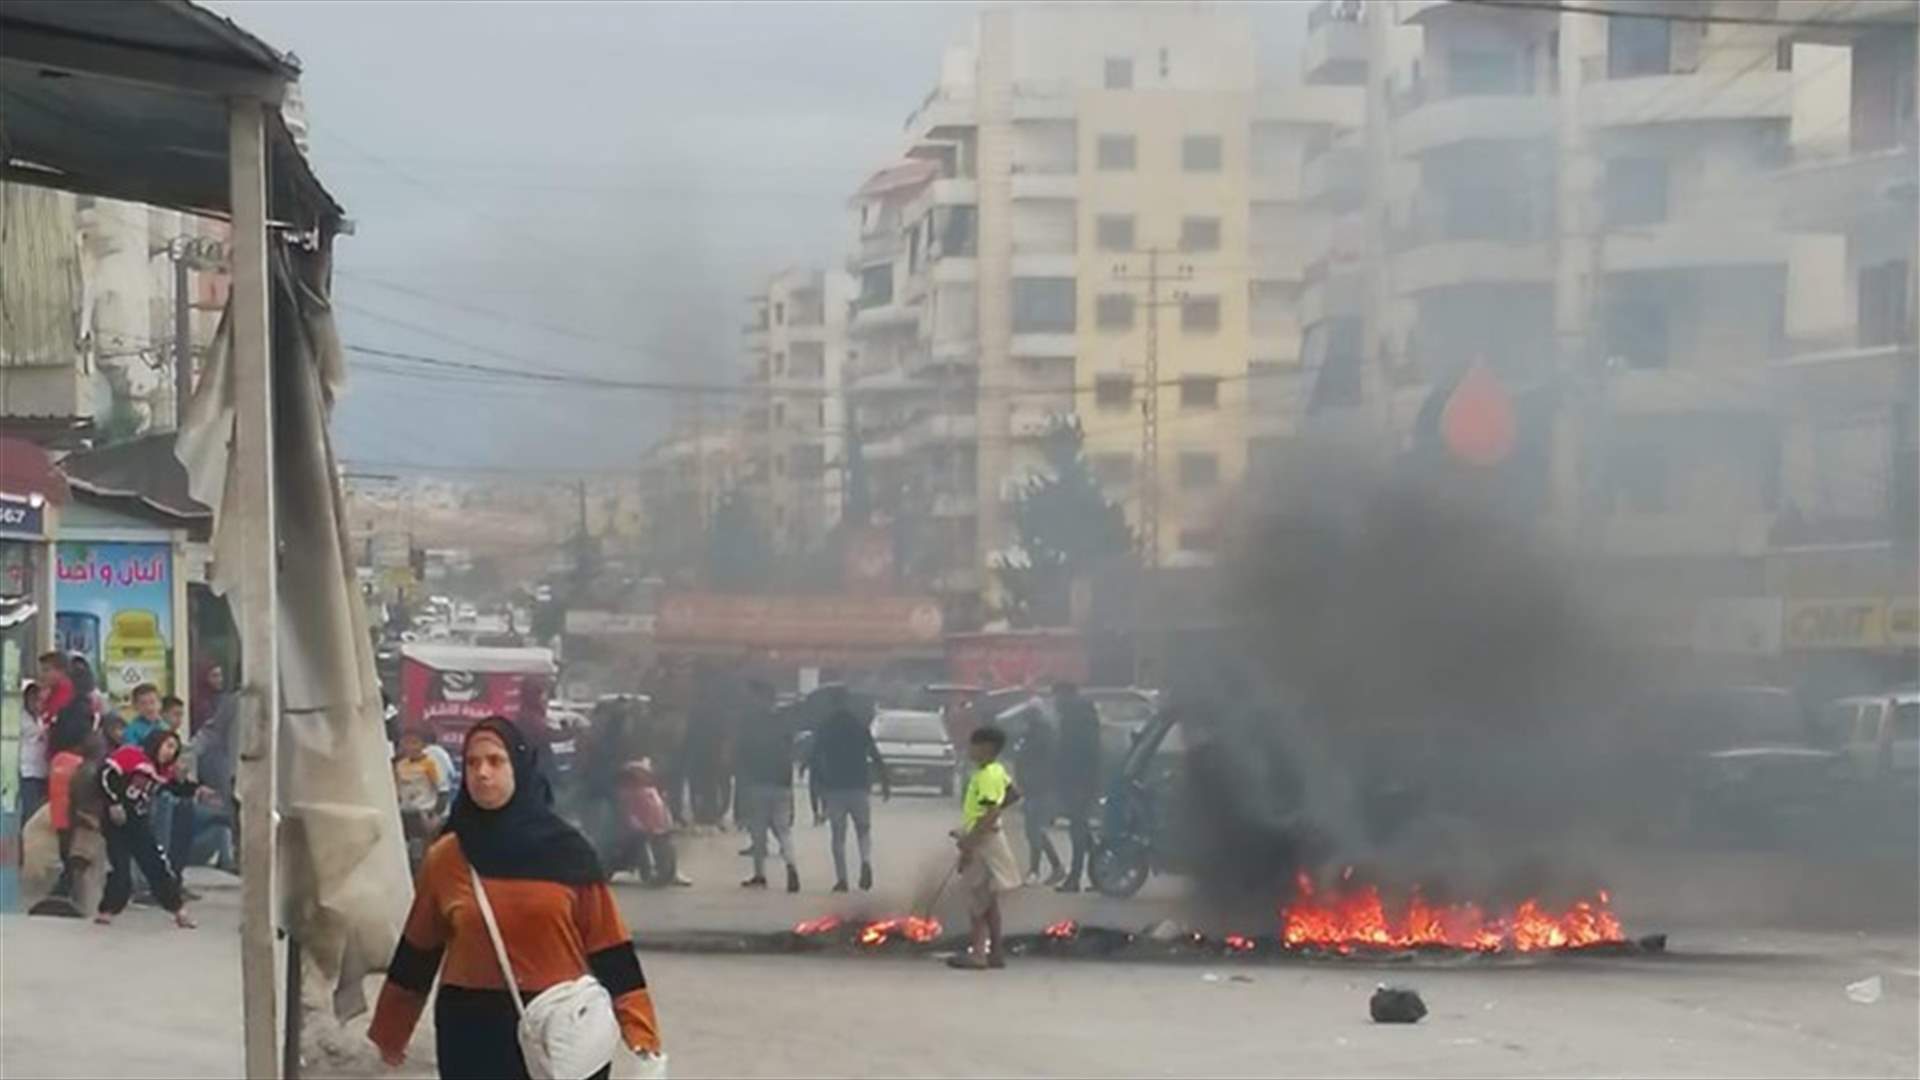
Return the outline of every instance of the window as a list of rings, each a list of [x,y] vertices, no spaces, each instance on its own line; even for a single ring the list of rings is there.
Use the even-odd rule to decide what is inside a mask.
[[[1182,529],[1178,536],[1178,546],[1181,551],[1206,553],[1216,551],[1218,543],[1217,533],[1211,529],[1198,528],[1194,529]]]
[[[940,230],[939,254],[947,256],[973,256],[976,252],[977,220],[977,207],[969,205],[945,207],[944,228]],[[942,209],[936,209],[936,219],[942,213]]]
[[[1075,278],[1015,278],[1013,282],[1012,330],[1016,333],[1069,333],[1075,331]]]
[[[804,379],[818,379],[824,375],[824,345],[814,342],[798,342],[793,345],[788,370],[792,377]]]
[[[1182,138],[1182,168],[1188,172],[1219,172],[1222,168],[1223,153],[1221,137],[1213,135],[1193,135]]]
[[[1209,489],[1217,485],[1219,478],[1219,467],[1216,455],[1209,452],[1188,451],[1180,453],[1178,461],[1180,487],[1184,490],[1200,490]]]
[[[1122,134],[1103,134],[1098,137],[1096,148],[1097,168],[1101,171],[1132,171],[1135,167],[1136,149],[1134,136]]]
[[[1531,71],[1527,56],[1517,53],[1467,49],[1453,49],[1448,51],[1448,92],[1452,95],[1500,95],[1530,92]]]
[[[816,404],[816,425],[823,430],[826,426],[826,402],[823,400]]]
[[[1180,250],[1184,252],[1211,252],[1219,250],[1221,239],[1221,225],[1219,217],[1203,216],[1190,216],[1182,219],[1180,238]]]
[[[1180,379],[1180,404],[1183,409],[1213,409],[1218,407],[1219,378],[1211,376],[1190,376]]]
[[[785,478],[787,470],[787,460],[785,454],[776,454],[774,461],[776,477]]]
[[[785,404],[782,402],[775,402],[772,407],[772,426],[775,428],[781,428],[785,426],[786,420]]]
[[[1891,345],[1909,340],[1912,335],[1911,314],[1908,310],[1908,263],[1902,259],[1860,268],[1858,284],[1858,328],[1859,344],[1864,347]]]
[[[1096,241],[1099,251],[1124,252],[1133,250],[1135,242],[1135,220],[1133,215],[1119,214],[1101,214],[1096,217]]]
[[[1117,331],[1131,330],[1134,325],[1135,297],[1128,293],[1107,293],[1098,295],[1096,302],[1096,325],[1100,330]]]
[[[1668,326],[1668,308],[1661,298],[1646,290],[1616,298],[1608,306],[1605,325],[1606,357],[1610,363],[1617,362],[1633,369],[1662,369],[1669,365],[1670,341]]]
[[[795,477],[801,479],[816,479],[824,472],[824,452],[821,446],[808,444],[794,447],[791,458],[791,468]]]
[[[1191,333],[1216,333],[1220,326],[1220,302],[1218,296],[1191,296],[1181,300],[1181,325],[1183,331]]]
[[[1609,226],[1620,226],[1655,224],[1666,220],[1668,205],[1668,161],[1660,157],[1615,157],[1606,162],[1603,192],[1605,221]]]
[[[1096,404],[1099,409],[1110,411],[1124,410],[1131,407],[1133,400],[1133,379],[1131,375],[1123,374],[1109,374],[1096,377],[1095,390]]]
[[[1608,53],[1607,72],[1610,79],[1669,74],[1671,67],[1671,25],[1667,19],[1650,17],[1614,17],[1608,19]]]
[[[784,375],[786,369],[784,352],[776,351],[773,355],[773,374],[777,377]]]
[[[893,294],[893,269],[890,263],[865,268],[861,274],[861,289],[858,305],[861,309],[884,305],[891,302]]]
[[[1109,57],[1105,59],[1104,83],[1105,89],[1116,90],[1132,89],[1134,85],[1133,60],[1129,57]]]
[[[784,302],[776,302],[774,305],[774,325],[784,325],[785,306]]]

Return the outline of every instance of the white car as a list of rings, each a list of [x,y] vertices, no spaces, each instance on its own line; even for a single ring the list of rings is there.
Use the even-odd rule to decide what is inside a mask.
[[[953,795],[957,773],[957,756],[940,715],[936,712],[912,710],[880,710],[872,722],[871,731],[892,785],[925,784],[938,788],[942,795]]]

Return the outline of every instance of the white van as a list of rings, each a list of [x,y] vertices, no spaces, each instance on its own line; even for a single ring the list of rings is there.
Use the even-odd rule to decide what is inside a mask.
[[[1832,702],[1823,709],[1819,724],[1825,734],[1843,754],[1857,779],[1868,782],[1892,781],[1913,784],[1920,781],[1920,689],[1905,689],[1888,693],[1847,697]]]

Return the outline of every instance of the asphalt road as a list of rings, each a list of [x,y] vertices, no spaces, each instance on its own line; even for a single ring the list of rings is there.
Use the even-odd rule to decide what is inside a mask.
[[[1817,879],[1829,895],[1863,889],[1797,863],[1751,854],[1643,862],[1614,889],[1630,932],[1673,931],[1671,957],[1431,969],[1364,965],[1155,965],[1029,960],[1000,973],[952,973],[932,958],[644,955],[678,1077],[820,1075],[1381,1075],[1920,1076],[1920,938],[1910,906],[1905,920],[1849,915],[1859,905],[1811,903]],[[0,915],[0,1076],[236,1076],[239,1065],[237,894],[230,880],[201,875],[200,932],[175,932],[158,911],[137,908],[113,927]],[[899,911],[943,864],[950,803],[902,797],[879,815],[879,889],[867,900],[829,896],[825,830],[799,829],[805,891],[799,896],[741,891],[737,834],[686,839],[685,854],[696,888],[661,892],[623,884],[617,890],[640,939],[685,928],[773,929],[821,912]],[[1179,880],[1163,879],[1142,898],[1122,903],[1025,891],[1010,902],[1017,928],[1063,916],[1136,926],[1186,910]],[[1366,1016],[1367,995],[1383,979],[1419,988],[1433,1012],[1415,1027],[1374,1026]],[[308,1075],[383,1076],[361,1041],[364,1017],[324,1040],[335,1051],[309,1060]],[[431,1033],[422,1028],[405,1075],[431,1075]],[[1879,976],[1880,1001],[1858,1005],[1844,993],[1848,983]],[[1687,883],[1638,900],[1634,891],[1677,875]]]

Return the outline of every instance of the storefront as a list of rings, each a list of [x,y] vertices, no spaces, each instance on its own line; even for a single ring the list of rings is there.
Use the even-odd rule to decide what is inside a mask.
[[[64,479],[40,448],[18,439],[0,439],[0,795],[8,812],[16,805],[19,771],[19,738],[23,683],[33,678],[37,655],[53,647],[53,560],[51,544],[68,491]]]

